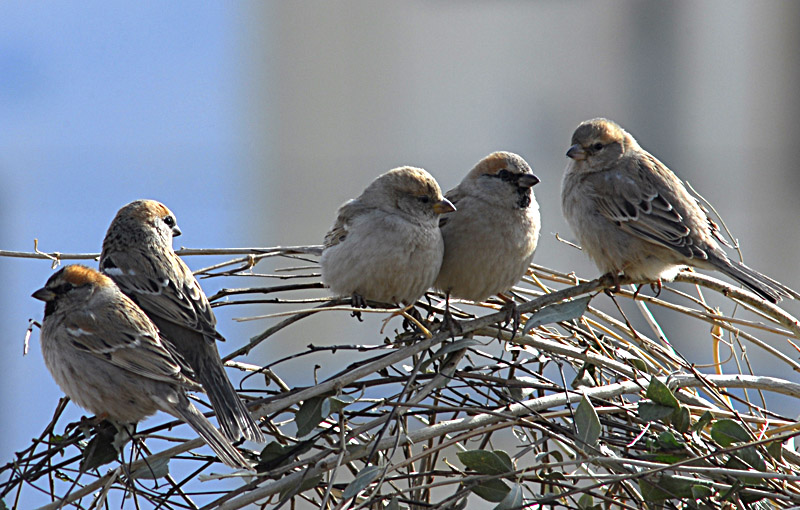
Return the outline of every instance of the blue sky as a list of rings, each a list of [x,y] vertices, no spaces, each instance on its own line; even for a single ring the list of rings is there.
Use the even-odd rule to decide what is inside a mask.
[[[240,212],[235,198],[239,193],[241,148],[237,144],[240,74],[237,40],[243,22],[236,3],[208,2],[44,2],[7,1],[0,5],[0,180],[0,248],[30,252],[37,237],[42,251],[97,252],[109,223],[118,208],[136,198],[156,198],[166,203],[177,215],[186,247],[241,246]],[[39,351],[38,332],[33,334],[29,356],[22,357],[22,344],[28,318],[42,319],[42,304],[29,297],[52,273],[48,262],[0,258],[0,273],[5,289],[0,293],[2,373],[0,377],[0,462],[5,463],[47,424],[61,394],[46,371]],[[71,405],[70,416],[80,416],[82,411]]]

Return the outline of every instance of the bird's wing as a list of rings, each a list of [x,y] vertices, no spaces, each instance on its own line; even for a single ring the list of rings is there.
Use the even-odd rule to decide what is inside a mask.
[[[341,206],[337,212],[337,217],[333,226],[326,234],[324,240],[324,249],[330,248],[339,244],[345,240],[354,219],[366,212],[369,208],[365,206],[357,199],[352,199]]]
[[[101,262],[101,270],[113,279],[124,293],[130,297],[147,313],[201,333],[212,339],[225,340],[216,330],[216,319],[207,298],[196,279],[184,262],[174,254],[158,258],[139,253],[115,252],[105,256]]]
[[[88,312],[73,314],[67,321],[65,325],[72,344],[75,348],[104,360],[118,367],[149,379],[169,382],[191,387],[196,385],[185,376],[192,375],[184,361],[175,355],[160,338],[157,329],[140,310],[122,307],[95,313]]]
[[[621,172],[613,171],[598,173],[594,179],[595,190],[594,199],[601,214],[627,232],[647,241],[667,247],[688,258],[708,259],[705,247],[697,245],[692,234],[692,226],[686,221],[687,214],[704,214],[694,198],[690,196],[675,175],[654,158],[640,158],[635,164],[632,160],[625,163],[635,166],[629,176]],[[698,211],[686,211],[694,206]],[[678,192],[686,196],[681,197]]]

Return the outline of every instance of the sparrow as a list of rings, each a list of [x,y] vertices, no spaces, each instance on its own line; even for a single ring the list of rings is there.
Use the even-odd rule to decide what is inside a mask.
[[[458,210],[441,216],[439,223],[445,246],[443,261],[434,286],[452,296],[477,302],[510,289],[526,272],[532,260],[540,232],[540,212],[532,189],[539,181],[523,157],[509,152],[495,152],[480,160],[459,184],[444,195]]]
[[[369,300],[383,303],[412,305],[431,287],[439,271],[444,251],[444,244],[438,224],[438,215],[456,210],[452,203],[444,197],[436,180],[424,169],[406,166],[391,170],[377,177],[358,197],[343,204],[338,210],[334,225],[325,236],[321,264],[323,282],[337,295],[353,297],[354,306]]]
[[[181,234],[175,216],[164,204],[151,200],[137,200],[121,208],[111,223],[104,240],[99,263],[100,270],[114,281],[122,291],[138,305],[157,326],[161,334],[188,363],[207,394],[225,436],[233,442],[241,438],[264,443],[263,434],[238,396],[226,374],[216,344],[217,340],[224,341],[224,337],[216,330],[216,319],[207,298],[193,274],[172,248],[173,237]]]
[[[160,338],[157,328],[137,305],[122,293],[112,280],[93,269],[80,265],[71,265],[63,268],[51,276],[44,287],[34,292],[33,297],[46,303],[41,333],[41,346],[46,366],[61,389],[78,405],[100,417],[108,419],[119,429],[134,424],[160,410],[186,422],[212,449],[226,465],[236,468],[252,469],[241,453],[226,440],[187,398],[186,392],[201,389],[191,377],[192,372],[180,356],[171,351],[171,347]]]
[[[686,266],[719,271],[744,285],[761,297],[774,303],[783,298],[799,298],[798,294],[784,285],[727,256],[720,244],[729,246],[707,211],[687,190],[682,182],[668,167],[642,148],[632,136],[616,123],[604,118],[597,118],[580,123],[572,137],[572,144],[566,154],[570,160],[565,171],[562,184],[562,211],[580,244],[602,272],[609,273],[617,280],[621,272],[632,279],[659,282],[672,280],[681,268]]]

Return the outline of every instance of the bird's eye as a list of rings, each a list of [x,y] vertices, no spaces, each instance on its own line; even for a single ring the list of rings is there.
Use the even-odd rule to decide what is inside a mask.
[[[599,151],[603,148],[603,144],[598,142],[599,143],[595,143],[592,147],[593,151]]]
[[[417,197],[420,202],[424,204],[428,204],[430,201],[430,197],[429,197],[426,195],[422,195]]]
[[[511,172],[505,169],[499,171],[497,175],[503,180],[507,180],[512,176]]]
[[[67,293],[76,287],[72,283],[64,282],[59,285],[52,288],[53,292],[58,295],[62,295]]]
[[[175,219],[171,216],[167,216],[162,220],[170,227],[174,227],[176,223]]]

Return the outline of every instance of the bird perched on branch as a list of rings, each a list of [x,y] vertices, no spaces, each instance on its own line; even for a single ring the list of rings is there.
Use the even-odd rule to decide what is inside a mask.
[[[186,422],[199,434],[225,464],[232,467],[250,469],[249,463],[188,400],[185,391],[201,389],[190,377],[193,373],[180,356],[173,353],[170,346],[162,341],[155,326],[138,306],[121,292],[111,279],[92,269],[78,264],[65,267],[50,277],[45,286],[33,293],[33,297],[46,302],[41,337],[41,345],[46,365],[59,386],[77,404],[120,427],[136,423],[160,410]]]
[[[458,210],[441,216],[440,226],[445,244],[445,250],[442,265],[434,286],[452,296],[473,301],[482,301],[492,295],[507,291],[520,280],[527,270],[533,257],[540,231],[540,212],[532,189],[539,181],[523,158],[510,152],[495,152],[480,160],[457,186],[445,194]]]
[[[216,319],[207,298],[193,274],[172,248],[173,237],[181,234],[174,215],[165,205],[152,200],[137,200],[120,209],[107,231],[99,263],[101,271],[114,280],[121,290],[140,306],[158,328],[162,335],[189,364],[206,392],[225,436],[234,441],[243,437],[256,442],[264,442],[263,434],[236,393],[224,370],[215,340],[225,340],[216,329]]]
[[[717,225],[672,171],[640,146],[632,136],[617,124],[607,119],[598,118],[582,122],[575,131],[567,155],[571,160],[567,165],[562,184],[562,207],[564,215],[582,246],[601,271],[609,273],[616,278],[621,272],[632,279],[656,281],[672,280],[683,265],[718,270],[744,285],[761,297],[773,303],[783,298],[800,298],[795,291],[739,262],[729,258],[719,244],[729,246],[720,233]]]
[[[348,201],[339,208],[334,225],[325,237],[321,263],[323,281],[336,295],[353,296],[355,305],[363,299],[393,304],[401,302],[411,306],[432,285],[439,271],[444,250],[442,236],[438,226],[438,215],[456,209],[443,195],[435,179],[425,170],[407,166],[391,170],[379,176],[356,198]]]

